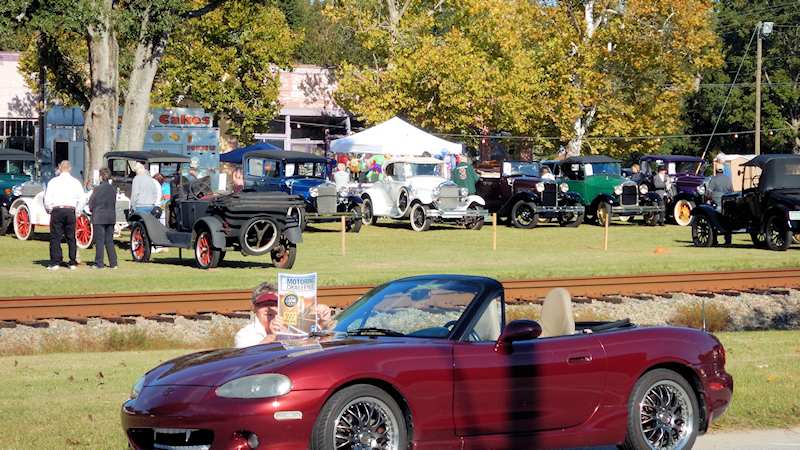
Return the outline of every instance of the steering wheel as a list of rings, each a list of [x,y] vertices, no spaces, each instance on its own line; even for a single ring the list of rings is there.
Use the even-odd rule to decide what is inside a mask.
[[[192,181],[189,185],[189,196],[195,199],[200,199],[206,195],[211,191],[209,182],[205,179],[199,179]]]
[[[480,342],[482,340],[475,330],[471,330],[468,336],[470,341],[476,342]],[[457,323],[457,320],[452,320],[450,321],[449,321],[442,326],[447,329],[452,331],[451,328],[452,327]]]

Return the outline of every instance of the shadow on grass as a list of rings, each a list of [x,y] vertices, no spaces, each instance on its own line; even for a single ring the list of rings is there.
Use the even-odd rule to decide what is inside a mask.
[[[223,268],[272,268],[275,266],[270,262],[244,261],[240,260],[222,260],[218,267]],[[178,258],[174,257],[151,259],[148,264],[154,264],[178,266],[191,267],[196,267],[195,259],[191,257]],[[128,260],[132,262],[134,260]]]

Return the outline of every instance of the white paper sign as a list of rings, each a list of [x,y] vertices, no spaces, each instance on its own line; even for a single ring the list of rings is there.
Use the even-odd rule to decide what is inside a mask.
[[[584,175],[587,176],[592,176],[593,174],[593,169],[591,164],[585,164],[584,167]]]

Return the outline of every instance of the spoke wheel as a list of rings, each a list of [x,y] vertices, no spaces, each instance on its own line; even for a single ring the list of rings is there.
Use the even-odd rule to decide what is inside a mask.
[[[677,225],[682,226],[687,226],[691,224],[692,219],[691,212],[694,207],[694,203],[684,199],[677,200],[673,208],[673,217]]]
[[[195,259],[198,267],[202,269],[207,269],[217,267],[221,259],[221,251],[213,247],[211,233],[206,230],[198,232],[195,242]]]
[[[562,227],[577,227],[582,223],[584,219],[584,215],[579,213],[570,213],[559,213],[558,218],[559,225]]]
[[[535,204],[523,200],[519,200],[512,208],[511,215],[511,222],[514,227],[525,229],[531,229],[536,227],[538,223],[538,215],[535,211]]]
[[[760,248],[767,248],[766,239],[766,234],[762,231],[754,232],[750,232],[751,239],[755,247]]]
[[[395,450],[405,449],[408,445],[405,418],[396,401],[384,391],[372,385],[355,385],[343,389],[332,396],[321,410],[314,427],[312,435],[311,446],[314,450]]]
[[[465,228],[473,230],[479,230],[483,227],[484,223],[484,217],[481,215],[465,218],[464,222]],[[478,213],[480,212],[480,208],[476,204],[471,204],[468,208],[468,210]]]
[[[242,228],[240,234],[240,242],[242,250],[247,254],[251,256],[258,256],[267,254],[278,242],[280,235],[279,228],[275,222],[269,217],[256,217],[249,220]]]
[[[610,204],[606,202],[600,202],[597,206],[595,217],[596,219],[597,225],[601,226],[605,225],[607,221],[610,223],[611,214],[612,208]]]
[[[420,203],[415,203],[411,208],[410,216],[410,220],[411,226],[414,231],[420,232],[427,231],[430,227],[431,223],[431,219],[428,214],[428,207]]]
[[[692,238],[694,246],[699,247],[710,247],[714,245],[716,236],[716,231],[707,217],[703,215],[698,215],[694,220],[692,224]]]
[[[350,214],[350,218],[346,219],[346,231],[354,233],[359,233],[362,227],[364,220],[361,214],[362,213],[362,209],[360,205],[354,205],[347,209]]]
[[[378,219],[375,217],[371,198],[363,198],[362,209],[362,221],[364,225],[375,225]]]
[[[144,225],[141,223],[135,223],[131,229],[130,240],[130,249],[133,261],[136,262],[148,262],[150,259],[151,249],[149,237],[147,235]]]
[[[781,251],[788,249],[792,241],[792,234],[781,217],[777,215],[772,215],[767,221],[765,228],[766,242],[767,246],[770,250]]]
[[[287,216],[293,218],[297,221],[301,231],[305,231],[306,225],[305,217],[301,209],[297,207],[291,207],[288,211]]]
[[[288,242],[283,242],[271,250],[271,259],[275,267],[281,269],[291,269],[295,263],[297,252],[297,246]]]
[[[88,216],[84,214],[79,214],[76,219],[76,226],[75,230],[77,246],[82,249],[86,249],[90,247],[93,241],[93,226]]]
[[[20,240],[29,240],[33,234],[34,226],[31,222],[30,216],[30,212],[27,205],[20,205],[17,209],[13,219],[14,231],[16,237]]]
[[[629,402],[629,413],[627,433],[623,449],[678,450],[691,448],[698,434],[699,422],[699,407],[695,394],[688,382],[675,372],[665,369],[656,369],[644,375],[635,386]]]
[[[397,205],[401,216],[405,215],[408,210],[409,204],[409,196],[408,191],[403,187],[400,192],[398,197],[398,201]]]

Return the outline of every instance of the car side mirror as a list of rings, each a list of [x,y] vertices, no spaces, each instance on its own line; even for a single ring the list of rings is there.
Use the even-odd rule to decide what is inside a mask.
[[[516,320],[507,324],[497,341],[495,347],[495,351],[499,353],[510,354],[512,350],[512,345],[514,341],[530,340],[538,338],[542,332],[541,326],[538,322],[529,320]]]

